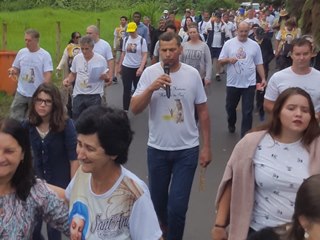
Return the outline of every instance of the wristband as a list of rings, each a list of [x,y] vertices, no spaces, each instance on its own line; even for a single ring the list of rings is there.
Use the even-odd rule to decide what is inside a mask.
[[[215,223],[214,227],[221,228],[226,228],[228,226],[216,224]]]

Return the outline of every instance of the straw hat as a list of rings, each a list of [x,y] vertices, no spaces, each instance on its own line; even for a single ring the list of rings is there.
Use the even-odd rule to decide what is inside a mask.
[[[279,16],[281,17],[286,16],[289,14],[285,9],[282,9],[280,12]]]

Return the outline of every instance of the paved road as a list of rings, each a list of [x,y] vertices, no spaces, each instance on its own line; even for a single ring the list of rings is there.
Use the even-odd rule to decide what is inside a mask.
[[[192,190],[184,236],[184,240],[203,240],[210,239],[210,230],[213,222],[214,214],[214,201],[217,189],[227,161],[234,146],[240,138],[240,125],[241,115],[239,113],[236,133],[230,134],[227,129],[225,107],[225,80],[223,76],[221,83],[214,81],[208,92],[208,101],[211,120],[212,147],[213,157],[213,161],[207,168],[205,176],[205,190],[200,192],[199,183],[199,179],[200,167],[196,173]],[[130,149],[129,160],[126,167],[133,171],[141,178],[147,182],[146,150],[146,146],[148,130],[147,126],[148,116],[148,111],[146,110],[141,114],[136,116],[130,115],[131,124],[135,132],[134,139]],[[111,106],[122,107],[122,84],[120,83],[109,88],[107,97]],[[257,122],[257,117],[255,114],[255,125]]]
[[[212,147],[213,157],[213,161],[208,167],[205,174],[205,190],[201,191],[199,187],[200,169],[197,169],[191,195],[184,236],[184,240],[210,240],[210,232],[214,217],[214,202],[218,185],[222,176],[227,161],[234,146],[240,138],[241,108],[238,109],[238,121],[236,127],[236,133],[230,134],[227,129],[225,106],[225,76],[222,76],[222,82],[213,81],[208,92],[208,102],[211,120]],[[148,111],[146,109],[141,115],[133,116],[130,112],[129,114],[133,130],[135,132],[133,141],[130,148],[129,159],[126,167],[135,173],[142,179],[147,182],[146,146],[148,133]],[[122,83],[120,82],[109,87],[107,93],[107,99],[109,106],[118,107],[122,108]],[[258,125],[258,116],[254,113],[254,125]]]

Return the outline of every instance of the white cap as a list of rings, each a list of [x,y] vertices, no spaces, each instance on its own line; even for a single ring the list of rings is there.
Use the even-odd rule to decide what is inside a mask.
[[[170,12],[168,10],[164,10],[163,13],[166,14]]]

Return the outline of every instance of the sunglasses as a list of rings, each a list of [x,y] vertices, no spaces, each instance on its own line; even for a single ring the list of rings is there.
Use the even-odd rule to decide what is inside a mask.
[[[78,39],[82,37],[81,36],[77,36],[74,38]]]

